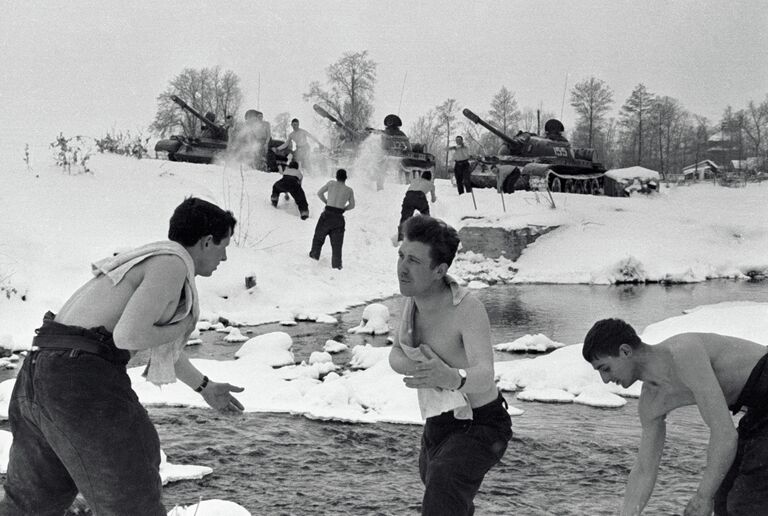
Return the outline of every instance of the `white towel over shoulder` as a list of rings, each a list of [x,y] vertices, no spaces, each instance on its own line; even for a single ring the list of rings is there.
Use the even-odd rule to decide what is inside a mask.
[[[133,267],[151,256],[166,254],[179,256],[184,262],[187,268],[187,275],[184,285],[184,296],[172,318],[166,324],[172,324],[182,320],[192,313],[195,320],[199,317],[199,310],[198,297],[195,282],[195,275],[194,262],[185,248],[177,242],[171,241],[158,241],[102,259],[92,264],[92,271],[95,276],[106,275],[116,285],[120,282],[128,271]],[[186,343],[189,335],[185,334],[174,341],[151,348],[149,365],[145,373],[148,380],[157,385],[176,382],[175,363]]]

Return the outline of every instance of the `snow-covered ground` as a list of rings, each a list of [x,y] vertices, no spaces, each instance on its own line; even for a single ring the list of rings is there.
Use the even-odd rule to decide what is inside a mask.
[[[90,263],[117,250],[165,238],[170,214],[186,195],[202,196],[232,210],[240,222],[228,259],[211,278],[198,278],[204,320],[224,316],[232,323],[253,324],[336,313],[351,306],[398,293],[395,271],[397,252],[390,239],[395,235],[405,185],[388,183],[380,192],[364,171],[350,170],[349,186],[356,190],[357,207],[347,214],[343,271],[330,269],[330,247],[326,243],[320,263],[307,258],[315,223],[323,207],[315,193],[330,177],[307,176],[303,183],[310,202],[310,219],[302,221],[293,202],[282,199],[277,210],[269,204],[270,188],[279,175],[229,167],[144,160],[97,154],[90,161],[91,174],[67,174],[39,155],[31,172],[21,163],[0,161],[3,188],[0,216],[3,238],[0,249],[0,345],[25,349],[45,310],[57,310],[78,286],[90,277]],[[651,197],[613,198],[555,193],[556,209],[551,209],[544,195],[522,191],[506,196],[506,213],[495,190],[475,188],[476,210],[469,195],[460,196],[447,180],[436,180],[437,201],[431,212],[455,226],[482,225],[515,228],[531,225],[560,226],[540,238],[513,264],[506,259],[486,260],[476,254],[457,261],[452,272],[468,281],[490,277],[514,282],[607,283],[628,279],[643,281],[700,281],[716,277],[741,277],[752,271],[768,271],[768,183],[730,189],[706,184],[668,189]],[[256,287],[245,289],[245,277],[255,276]]]
[[[53,165],[37,165],[29,172],[23,163],[0,163],[3,191],[0,212],[3,240],[0,246],[0,346],[26,350],[45,310],[57,311],[70,294],[90,276],[90,263],[118,250],[165,238],[170,214],[186,195],[201,196],[232,210],[240,222],[228,258],[211,278],[199,278],[203,332],[220,316],[237,325],[312,318],[335,323],[331,315],[355,305],[397,294],[395,233],[405,186],[390,183],[380,192],[363,171],[351,170],[348,184],[356,191],[357,208],[347,214],[343,271],[331,270],[328,244],[319,263],[307,257],[314,226],[323,206],[314,194],[330,177],[308,176],[303,180],[310,202],[310,220],[300,221],[294,202],[282,199],[277,210],[269,204],[269,192],[278,175],[234,168],[95,155],[90,162],[92,173],[67,175]],[[642,281],[700,281],[717,277],[744,278],[747,273],[768,271],[768,183],[733,189],[705,185],[671,188],[653,196],[622,199],[554,193],[555,210],[541,193],[521,192],[506,196],[506,213],[496,191],[475,189],[476,211],[469,195],[459,196],[448,181],[438,180],[432,214],[455,226],[478,225],[518,228],[528,225],[560,226],[531,244],[516,263],[470,255],[455,262],[454,274],[478,288],[484,278],[514,282],[604,283],[630,279]],[[350,368],[340,371],[320,352],[307,364],[272,367],[292,363],[290,336],[279,333],[247,337],[234,361],[193,360],[197,367],[213,378],[246,387],[239,397],[247,411],[292,412],[313,418],[365,422],[421,423],[415,395],[387,365],[388,348],[359,347],[353,350]],[[579,342],[554,343],[545,336],[529,336],[508,345],[556,348],[549,355],[496,364],[499,385],[524,400],[571,402],[604,407],[622,406],[625,396],[637,396],[639,384],[623,391],[606,385],[582,358]],[[711,331],[744,337],[768,345],[768,304],[728,303],[704,307],[641,329],[643,340],[653,343],[681,331]],[[205,406],[200,396],[179,383],[159,388],[144,382],[137,367],[129,372],[142,403]],[[355,331],[382,333],[388,329],[383,311],[377,305]],[[0,415],[5,410],[13,379],[0,384]],[[318,350],[339,351],[333,342],[318,342]],[[223,327],[234,341],[243,340],[241,333]],[[245,288],[247,276],[255,277],[255,287]],[[509,410],[519,415],[521,403]]]

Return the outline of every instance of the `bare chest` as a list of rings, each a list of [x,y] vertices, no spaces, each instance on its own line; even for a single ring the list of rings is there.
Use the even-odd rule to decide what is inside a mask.
[[[640,410],[652,418],[660,417],[679,407],[696,404],[695,397],[691,391],[681,386],[665,386],[663,387],[644,388],[642,394],[642,399],[640,405]]]
[[[427,344],[445,361],[450,365],[457,367],[465,366],[467,360],[460,329],[454,317],[446,315],[427,317],[417,313],[415,317],[414,344],[418,345]]]

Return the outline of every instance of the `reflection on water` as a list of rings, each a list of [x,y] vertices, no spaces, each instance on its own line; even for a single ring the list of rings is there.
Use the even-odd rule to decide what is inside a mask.
[[[393,515],[418,514],[422,490],[417,463],[421,426],[384,424],[369,425],[314,421],[284,414],[247,414],[234,418],[199,409],[149,408],[171,463],[208,465],[215,473],[201,480],[172,483],[165,488],[165,506],[195,503],[199,497],[228,499],[240,503],[256,515]],[[617,514],[627,477],[634,460],[640,435],[634,399],[621,409],[605,410],[576,405],[558,405],[519,402],[508,392],[508,401],[526,412],[513,420],[514,437],[501,464],[490,471],[476,499],[477,515],[610,515]],[[520,285],[488,288],[476,292],[490,313],[493,343],[511,341],[524,335],[541,333],[566,344],[580,343],[593,321],[607,316],[623,317],[642,331],[643,327],[699,305],[740,300],[768,302],[768,283],[714,281],[700,284],[661,286]],[[694,492],[704,464],[708,432],[695,408],[687,407],[669,415],[665,452],[657,484],[645,514],[680,514]],[[346,329],[358,325],[363,306],[341,315],[337,325],[303,323],[291,328],[271,324],[254,328],[255,335],[277,330],[293,335],[296,360],[305,360],[331,338],[354,344],[387,345],[386,336],[347,335]],[[230,360],[240,345],[222,343],[223,334],[206,333],[204,345],[187,348],[196,357]],[[402,305],[400,297],[384,300],[392,315],[390,325],[396,329]],[[333,357],[336,364],[345,365],[350,359],[349,351]],[[498,359],[513,359],[513,355],[497,352]]]
[[[703,283],[676,285],[619,285],[607,286],[585,285],[519,285],[487,288],[478,292],[488,311],[493,327],[492,336],[495,343],[513,340],[527,334],[543,333],[553,340],[567,344],[581,343],[588,330],[595,321],[608,317],[624,318],[640,332],[648,325],[678,315],[682,315],[683,311],[697,306],[728,301],[747,301],[768,302],[768,283],[762,282],[716,280]]]

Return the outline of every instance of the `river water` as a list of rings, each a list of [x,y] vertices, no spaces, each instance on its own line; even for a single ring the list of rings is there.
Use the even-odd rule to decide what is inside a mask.
[[[416,425],[325,423],[285,414],[249,414],[226,416],[204,409],[153,407],[148,410],[159,432],[163,448],[173,463],[207,465],[215,472],[201,480],[172,483],[165,487],[165,506],[195,503],[199,497],[227,499],[245,506],[253,515],[418,515],[422,491],[417,464],[421,427]],[[634,399],[621,409],[597,409],[585,406],[518,402],[509,392],[506,396],[510,403],[526,411],[513,419],[514,435],[503,461],[489,472],[475,500],[477,515],[612,515],[618,512],[625,483],[636,453],[640,434]],[[500,286],[477,291],[490,313],[493,343],[510,341],[527,334],[541,333],[566,344],[578,343],[595,320],[609,316],[623,317],[641,331],[646,325],[681,313],[686,308],[724,301],[748,300],[768,302],[767,282],[712,281],[700,284],[632,286],[539,285]],[[668,419],[667,441],[656,487],[645,514],[682,514],[685,504],[694,491],[704,463],[708,433],[695,408],[688,407],[672,413]],[[292,328],[269,324],[252,329],[257,333],[278,330],[293,335],[296,360],[305,359],[328,339],[341,336],[350,346],[365,342],[386,346],[386,337],[348,335],[345,330],[360,323],[361,307],[341,315],[338,325],[302,323]],[[204,345],[188,348],[195,357],[231,359],[238,346],[218,341],[223,334],[205,333]],[[382,300],[391,310],[390,326],[396,327],[402,302],[400,298]],[[334,363],[347,364],[349,353],[334,356]],[[498,360],[516,359],[515,355],[496,353]]]

